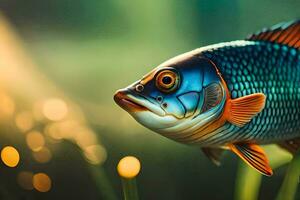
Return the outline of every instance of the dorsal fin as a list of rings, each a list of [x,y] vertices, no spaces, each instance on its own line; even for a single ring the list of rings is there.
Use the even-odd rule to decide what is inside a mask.
[[[258,41],[267,41],[285,45],[299,49],[300,49],[300,20],[295,21],[283,23],[278,24],[268,29],[263,29],[263,30],[256,33],[247,38],[247,40]]]

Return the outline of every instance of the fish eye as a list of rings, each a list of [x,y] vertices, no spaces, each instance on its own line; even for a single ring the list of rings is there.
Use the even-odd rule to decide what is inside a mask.
[[[165,70],[158,72],[158,73],[156,77],[156,86],[160,91],[168,93],[173,91],[178,88],[179,82],[179,75],[175,71],[169,70]]]

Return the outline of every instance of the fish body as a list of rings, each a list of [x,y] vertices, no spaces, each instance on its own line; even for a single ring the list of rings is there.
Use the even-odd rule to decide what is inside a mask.
[[[264,109],[248,123],[244,126],[240,127],[227,122],[224,126],[217,129],[218,135],[212,134],[202,144],[209,145],[222,145],[222,143],[245,141],[254,141],[260,144],[268,143],[272,143],[284,140],[288,140],[296,137],[300,137],[300,55],[298,49],[284,45],[258,41],[238,41],[226,43],[204,50],[199,49],[199,55],[203,56],[214,62],[226,83],[232,99],[234,99],[256,93],[263,93],[266,97]]]
[[[168,60],[157,67],[138,81],[124,89],[117,91],[114,97],[115,101],[135,118],[139,123],[164,136],[179,142],[199,146],[203,151],[214,163],[219,164],[220,155],[224,149],[230,150],[255,169],[268,176],[272,175],[272,170],[269,165],[267,157],[259,144],[275,143],[293,153],[299,149],[300,143],[300,20],[277,25],[254,34],[245,40],[222,43],[200,48]]]

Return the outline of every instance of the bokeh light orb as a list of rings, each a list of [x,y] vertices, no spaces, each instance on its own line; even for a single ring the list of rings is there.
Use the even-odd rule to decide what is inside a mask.
[[[8,146],[4,147],[1,151],[1,158],[4,164],[9,167],[16,167],[18,165],[20,158],[19,152],[13,147],[11,146]]]
[[[47,100],[46,100],[43,106],[43,112],[44,116],[50,120],[55,121],[59,121],[63,119],[67,114],[68,112],[68,108],[66,103],[62,99],[56,98],[52,98]]]
[[[23,171],[19,173],[17,177],[17,181],[20,186],[24,189],[28,190],[32,190],[33,188],[33,182],[32,184],[33,178],[33,173],[28,171]]]
[[[33,114],[31,112],[27,111],[23,111],[23,112],[18,113],[15,118],[15,122],[17,127],[22,131],[24,132],[29,130],[33,127],[34,123],[34,121]]]
[[[37,162],[41,163],[45,163],[49,162],[52,157],[51,151],[48,148],[44,147],[38,151],[34,151],[33,153],[33,157]]]
[[[117,168],[117,170],[120,176],[124,178],[129,178],[127,179],[133,178],[138,175],[139,171],[140,173],[141,166],[140,162],[136,157],[132,156],[127,156],[123,158],[119,161]]]
[[[90,129],[86,127],[83,127],[78,130],[75,136],[75,140],[79,147],[84,148],[88,146],[97,144],[97,137],[95,133]]]
[[[100,164],[104,163],[107,157],[107,153],[104,147],[100,145],[92,145],[85,148],[84,149],[84,154],[88,162],[92,164]]]
[[[60,127],[58,123],[56,122],[54,123],[50,123],[46,125],[44,131],[46,135],[50,136],[50,138],[55,140],[59,140],[63,139],[60,129]]]
[[[33,151],[38,151],[42,149],[45,144],[45,140],[43,135],[40,132],[36,131],[33,131],[29,132],[26,136],[26,142],[29,148]]]
[[[36,190],[40,192],[47,192],[51,189],[51,185],[52,185],[50,177],[47,174],[43,173],[38,173],[33,176],[33,185]]]
[[[6,94],[1,92],[0,93],[0,115],[1,113],[0,117],[2,118],[3,117],[7,117],[12,116],[13,112],[14,114],[15,108],[15,104],[12,98]]]

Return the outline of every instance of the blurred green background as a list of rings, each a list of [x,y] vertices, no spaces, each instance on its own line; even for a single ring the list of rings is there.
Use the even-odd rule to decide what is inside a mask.
[[[196,48],[209,44],[245,38],[248,34],[283,21],[300,18],[300,0],[241,0],[193,0],[189,1],[171,0],[160,1],[116,0],[29,0],[25,1],[9,0],[0,0],[0,10],[2,14],[0,28],[0,96],[6,100],[0,100],[1,126],[0,140],[1,148],[8,145],[16,147],[20,155],[20,161],[17,167],[11,169],[1,162],[0,169],[0,199],[122,199],[121,182],[116,172],[116,165],[123,156],[130,155],[138,156],[142,164],[142,171],[138,178],[139,195],[141,199],[228,199],[238,198],[235,190],[238,167],[237,158],[231,154],[226,154],[221,167],[214,166],[197,147],[190,147],[173,142],[146,129],[138,124],[125,112],[115,105],[112,99],[114,92],[138,79],[166,59]],[[286,165],[277,169],[271,178],[263,177],[261,187],[258,194],[259,199],[274,199],[283,181],[286,170]],[[37,177],[37,173],[42,173],[49,178]],[[300,198],[299,185],[296,199]]]

